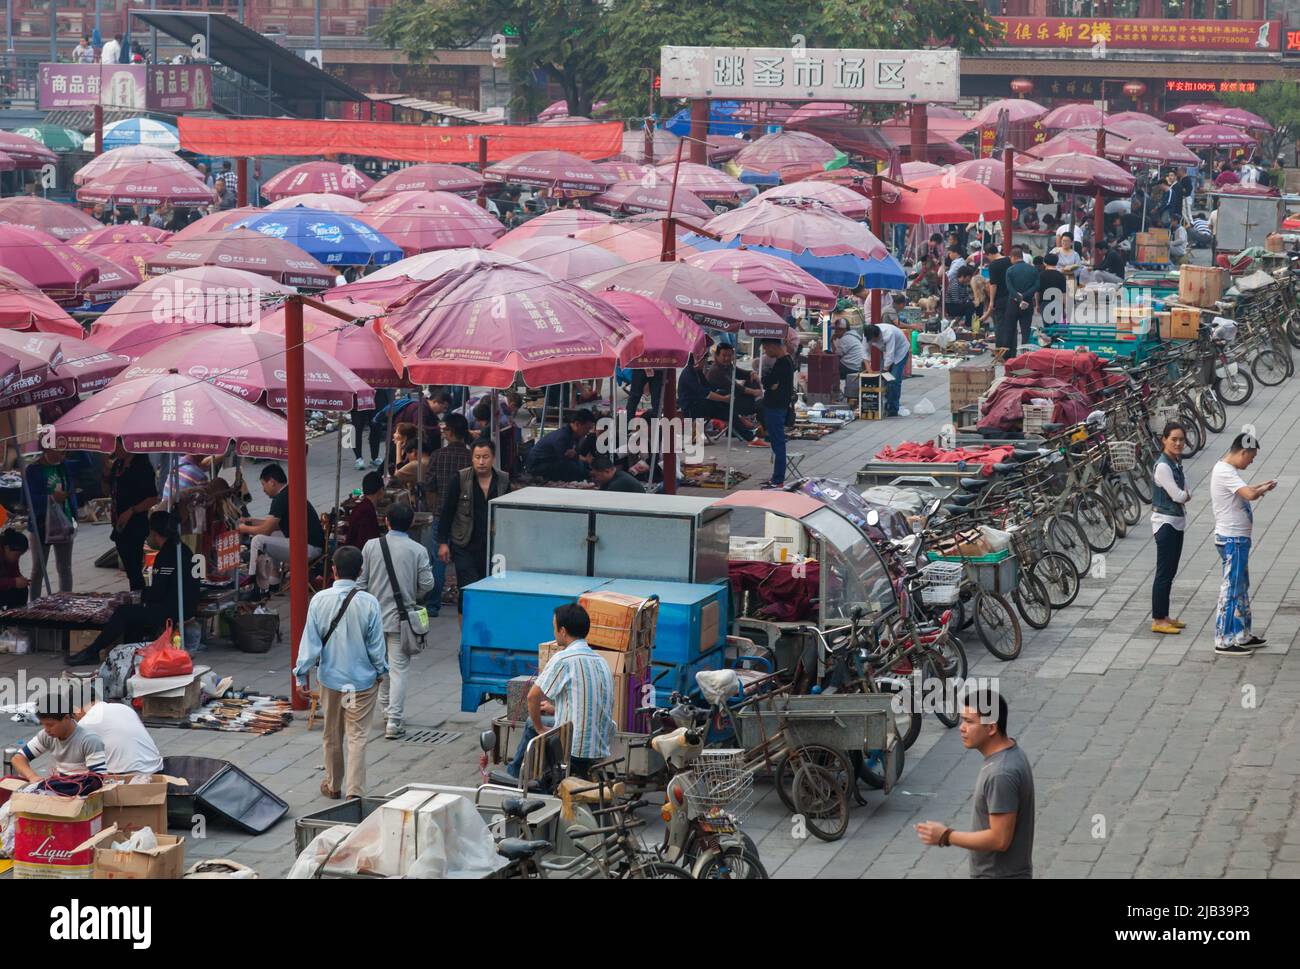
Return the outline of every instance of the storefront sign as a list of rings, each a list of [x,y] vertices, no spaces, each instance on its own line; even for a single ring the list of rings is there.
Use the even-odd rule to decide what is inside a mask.
[[[105,107],[120,110],[181,112],[211,109],[211,65],[117,65],[48,63],[40,65],[40,108],[45,109]]]
[[[1284,52],[1289,54],[1300,53],[1300,30],[1288,30],[1285,35]]]
[[[146,97],[149,110],[159,110],[173,112],[207,110],[211,108],[211,66],[204,64],[187,64],[183,65],[158,65],[147,67],[148,77]]]
[[[717,47],[684,47],[666,46],[661,48],[661,92],[665,97],[751,99],[903,102],[913,100],[944,102],[956,101],[959,95],[960,54],[951,50],[899,50]]]
[[[1258,91],[1258,81],[1183,81],[1167,80],[1166,85],[1167,93],[1186,94],[1254,93]]]
[[[1017,17],[995,17],[1006,32],[998,46],[1021,48],[1063,48],[1103,50],[1107,47],[1118,49],[1255,52],[1276,52],[1281,50],[1283,38],[1280,20],[1217,20]]]

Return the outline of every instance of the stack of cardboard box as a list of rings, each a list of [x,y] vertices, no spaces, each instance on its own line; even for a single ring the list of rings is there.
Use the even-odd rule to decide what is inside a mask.
[[[1182,265],[1179,272],[1179,302],[1190,307],[1213,308],[1222,297],[1225,289],[1225,272],[1221,268],[1190,265]]]
[[[1165,229],[1154,228],[1144,232],[1139,232],[1136,237],[1137,249],[1135,255],[1135,261],[1142,264],[1165,264],[1169,262],[1169,231]]]
[[[965,407],[978,403],[981,398],[986,395],[996,379],[996,367],[990,364],[963,363],[949,370],[949,382],[950,410],[955,413]]]

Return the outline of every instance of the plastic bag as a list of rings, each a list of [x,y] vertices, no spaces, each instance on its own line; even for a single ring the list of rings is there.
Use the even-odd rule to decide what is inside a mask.
[[[918,415],[929,415],[935,413],[936,409],[932,402],[928,401],[928,397],[924,397],[914,405],[913,412]]]
[[[156,678],[187,675],[193,672],[193,664],[190,655],[183,650],[172,645],[173,626],[170,618],[163,632],[155,641],[145,648],[140,667],[140,675],[146,678]]]
[[[61,503],[51,499],[47,501],[44,544],[51,545],[67,544],[74,540],[76,529],[76,522],[69,517]]]
[[[995,552],[1004,550],[1010,547],[1011,533],[993,528],[982,524],[979,529],[983,537],[990,547],[991,551]]]

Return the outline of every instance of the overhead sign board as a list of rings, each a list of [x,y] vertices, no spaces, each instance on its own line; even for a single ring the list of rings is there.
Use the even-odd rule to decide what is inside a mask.
[[[954,50],[905,50],[719,47],[688,47],[666,46],[661,48],[661,93],[664,97],[785,100],[789,101],[956,102],[960,92],[960,54]]]
[[[43,110],[100,106],[119,110],[180,112],[211,109],[211,65],[119,65],[44,63],[40,65],[39,106]]]

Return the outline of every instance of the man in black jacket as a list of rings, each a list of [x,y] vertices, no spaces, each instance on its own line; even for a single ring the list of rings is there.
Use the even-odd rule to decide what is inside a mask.
[[[182,583],[184,619],[191,619],[196,615],[200,581],[195,569],[194,555],[180,539],[170,513],[158,510],[148,516],[149,544],[158,551],[151,570],[152,582],[143,590],[141,604],[124,604],[113,613],[103,631],[86,649],[68,659],[70,665],[93,665],[101,663],[110,648],[120,642],[146,642],[155,638],[170,620],[176,633],[181,634],[183,623],[178,620],[181,604],[178,600],[178,582]]]
[[[546,435],[534,444],[528,458],[528,470],[531,475],[547,481],[583,481],[589,476],[587,466],[579,460],[577,450],[581,441],[595,427],[595,419],[590,410],[580,409],[573,413],[566,425]]]

